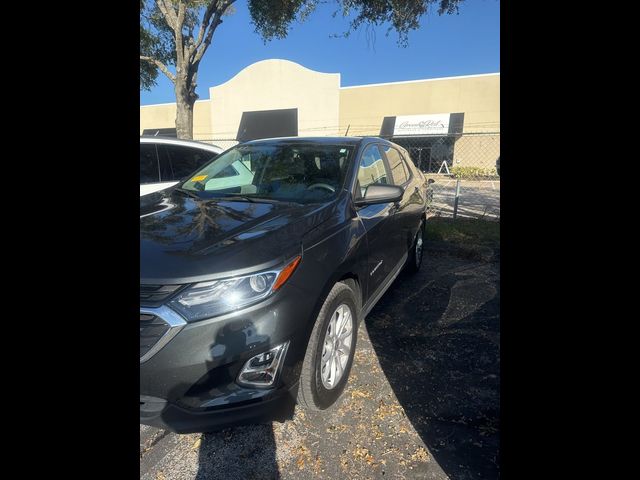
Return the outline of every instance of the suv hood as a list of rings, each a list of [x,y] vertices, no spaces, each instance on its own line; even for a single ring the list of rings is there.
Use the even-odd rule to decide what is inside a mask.
[[[301,240],[304,234],[330,217],[335,202],[319,205],[301,205],[285,203],[252,202],[218,199],[196,199],[175,191],[154,193],[140,198],[140,284],[178,284],[207,280],[231,274],[238,275],[282,265],[286,261],[301,251]]]

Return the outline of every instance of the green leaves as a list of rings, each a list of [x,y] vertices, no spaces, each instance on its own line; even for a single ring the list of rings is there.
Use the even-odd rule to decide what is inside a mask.
[[[459,4],[464,0],[334,0],[337,8],[334,17],[340,14],[345,18],[349,18],[349,29],[341,35],[331,35],[336,36],[348,37],[350,33],[364,26],[368,28],[388,24],[386,35],[395,30],[398,35],[398,44],[402,46],[408,45],[408,35],[410,31],[419,28],[421,22],[431,6],[437,7],[437,13],[441,15],[457,13]],[[296,20],[302,22],[315,10],[321,0],[249,0],[249,10],[256,33],[260,34],[265,42],[276,38],[280,39],[285,38],[292,23]]]
[[[170,28],[166,22],[156,3],[150,0],[141,0],[140,21],[140,56],[150,57],[155,59],[165,65],[175,65],[175,41]],[[147,61],[140,60],[140,90],[149,90],[155,85],[159,71],[157,66]]]
[[[409,32],[420,27],[420,23],[424,21],[423,17],[428,13],[431,5],[438,7],[438,15],[457,13],[459,4],[464,0],[339,0],[337,3],[341,4],[343,17],[351,17],[349,28],[342,36],[347,37],[354,31],[364,26],[368,27],[388,24],[387,36],[394,30],[398,35],[398,45],[407,47]]]
[[[307,16],[310,12],[309,8],[314,8],[318,0],[249,0],[248,6],[253,25],[255,26],[256,32],[260,34],[265,41],[271,40],[275,38],[281,39],[286,37],[291,23],[298,17],[303,6],[307,8],[306,12]]]
[[[140,55],[152,58],[166,66],[176,65],[176,33],[171,25],[175,24],[179,17],[180,7],[184,9],[181,25],[177,26],[182,38],[181,49],[195,42],[200,30],[204,12],[211,7],[215,12],[226,5],[223,15],[228,15],[234,13],[233,0],[140,0]],[[351,32],[363,27],[367,28],[369,33],[374,26],[388,25],[386,36],[395,31],[398,35],[398,45],[405,46],[409,43],[409,32],[418,28],[431,7],[436,8],[439,15],[457,13],[459,5],[464,0],[334,0],[336,7],[335,16],[340,15],[349,20],[348,30],[337,36],[348,37]],[[248,0],[248,6],[252,23],[255,27],[255,31],[267,42],[275,38],[285,39],[294,20],[302,22],[310,16],[322,0]],[[140,88],[148,90],[155,85],[158,73],[158,63],[141,60],[140,69]]]
[[[156,85],[158,72],[165,74],[175,85],[177,110],[176,127],[179,138],[191,138],[193,128],[193,105],[197,97],[196,90],[197,74],[202,58],[212,42],[214,32],[223,21],[223,17],[234,13],[234,0],[140,0],[140,90],[149,90]],[[334,16],[341,12],[343,17],[349,19],[349,29],[340,36],[346,37],[353,31],[364,25],[369,29],[376,26],[388,24],[387,35],[393,30],[397,32],[399,45],[408,45],[408,32],[417,29],[431,5],[437,6],[439,15],[457,13],[458,5],[464,0],[334,0],[337,9]],[[306,20],[323,0],[248,0],[248,7],[255,30],[266,42],[275,38],[281,39],[286,37],[293,22]]]

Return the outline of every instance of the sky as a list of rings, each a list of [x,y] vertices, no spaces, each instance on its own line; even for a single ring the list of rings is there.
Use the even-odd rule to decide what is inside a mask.
[[[499,0],[466,0],[461,4],[459,14],[438,16],[435,10],[422,19],[420,28],[409,33],[409,46],[399,47],[397,34],[393,31],[386,36],[387,26],[380,26],[368,32],[363,28],[351,34],[350,38],[330,38],[331,34],[346,32],[348,22],[340,16],[332,17],[337,5],[333,2],[322,5],[303,23],[294,22],[286,39],[264,43],[251,24],[246,0],[239,0],[235,5],[236,11],[219,26],[199,68],[197,93],[200,99],[209,99],[209,88],[227,81],[248,65],[258,61],[273,58],[290,60],[316,71],[341,74],[341,86],[346,86],[500,72]],[[175,102],[172,83],[160,72],[157,84],[152,91],[140,91],[140,105]]]

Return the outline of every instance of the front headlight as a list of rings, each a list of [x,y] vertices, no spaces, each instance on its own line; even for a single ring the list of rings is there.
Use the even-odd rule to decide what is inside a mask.
[[[220,315],[249,305],[268,297],[283,285],[293,272],[302,258],[298,256],[281,270],[274,270],[243,276],[198,283],[191,286],[185,290],[170,302],[169,306],[184,316],[187,321],[191,322]]]

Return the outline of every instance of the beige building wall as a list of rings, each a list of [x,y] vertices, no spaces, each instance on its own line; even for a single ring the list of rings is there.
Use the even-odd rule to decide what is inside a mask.
[[[163,104],[143,106],[140,107],[140,135],[145,129],[162,128],[175,128],[176,108],[176,103]],[[194,140],[210,138],[211,127],[210,114],[210,100],[198,100],[194,106]]]
[[[338,134],[340,74],[324,73],[314,71],[287,60],[272,59],[255,63],[247,67],[227,82],[210,89],[211,130],[215,138],[235,138],[243,112],[277,109],[298,108],[298,132],[300,136],[317,135],[333,135]]]
[[[299,135],[344,135],[349,126],[349,135],[378,135],[384,116],[464,112],[464,133],[500,132],[500,73],[348,87],[340,87],[340,74],[316,72],[288,60],[271,59],[251,64],[225,83],[210,88],[210,99],[196,102],[194,113],[194,138],[202,140],[235,138],[243,111],[297,108]],[[140,131],[146,128],[175,128],[175,103],[140,107]],[[479,145],[478,141],[469,141],[468,152],[472,149],[471,144]]]
[[[349,125],[349,135],[379,135],[384,116],[447,113],[464,112],[464,132],[496,132],[500,130],[500,74],[487,74],[469,76],[383,84],[366,86],[344,87],[340,89],[340,130],[343,135]]]

